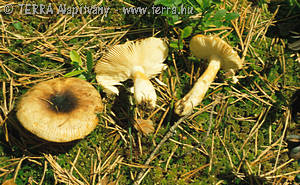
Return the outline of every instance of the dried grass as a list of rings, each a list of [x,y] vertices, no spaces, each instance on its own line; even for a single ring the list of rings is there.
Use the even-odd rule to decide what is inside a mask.
[[[298,170],[282,174],[281,169],[292,164],[294,160],[283,161],[279,158],[287,153],[286,144],[284,140],[290,120],[290,113],[288,107],[281,107],[284,114],[278,122],[283,125],[276,133],[269,128],[269,146],[262,146],[258,141],[258,135],[276,101],[260,85],[255,82],[246,87],[239,83],[235,87],[231,86],[230,96],[223,96],[219,91],[223,86],[229,86],[228,82],[220,83],[212,83],[213,93],[207,94],[205,98],[212,97],[213,101],[209,105],[197,107],[193,114],[180,118],[168,131],[158,144],[155,141],[159,135],[164,122],[168,119],[167,115],[173,111],[173,104],[176,99],[176,88],[180,79],[177,62],[173,52],[171,56],[175,72],[171,72],[170,67],[166,71],[170,78],[166,79],[164,86],[153,80],[159,97],[157,108],[149,113],[136,111],[136,115],[150,119],[159,114],[163,115],[155,125],[156,129],[153,136],[154,149],[143,164],[136,163],[126,159],[120,154],[116,144],[119,140],[123,141],[125,146],[138,146],[140,155],[144,153],[140,135],[135,139],[128,131],[119,125],[123,119],[132,119],[123,109],[124,118],[119,116],[118,112],[105,112],[101,116],[104,123],[99,126],[110,130],[109,136],[114,140],[109,151],[103,152],[100,147],[94,147],[95,153],[90,159],[91,168],[89,176],[84,176],[77,165],[82,150],[78,150],[74,160],[69,162],[71,168],[67,169],[58,164],[56,156],[44,153],[42,157],[37,157],[27,154],[20,158],[15,158],[0,162],[0,177],[5,178],[12,173],[15,181],[24,160],[43,166],[42,178],[34,184],[44,184],[46,171],[51,167],[54,173],[55,183],[76,184],[117,184],[123,173],[120,171],[121,167],[140,168],[140,173],[131,173],[131,178],[136,184],[140,184],[147,175],[156,166],[151,166],[151,162],[159,155],[159,149],[169,141],[175,144],[167,159],[165,168],[166,172],[170,167],[170,161],[174,156],[179,146],[189,148],[190,153],[196,151],[209,158],[209,162],[183,174],[179,177],[188,183],[199,171],[209,168],[209,172],[214,167],[216,159],[215,140],[219,140],[224,148],[233,174],[239,179],[244,180],[249,176],[253,177],[251,184],[256,184],[261,178],[271,183],[278,184],[285,179],[289,180],[294,178],[300,171]],[[140,34],[153,32],[153,28],[133,29],[132,25],[99,27],[92,25],[93,21],[102,17],[87,18],[81,17],[82,24],[75,26],[71,29],[66,29],[72,17],[64,15],[50,25],[46,31],[42,33],[35,30],[33,35],[21,35],[8,30],[8,26],[11,22],[9,18],[0,15],[1,29],[0,54],[10,57],[30,68],[34,68],[37,72],[28,74],[18,72],[11,68],[6,61],[0,61],[0,69],[6,78],[0,80],[2,98],[0,106],[0,125],[4,130],[6,141],[10,142],[6,125],[9,113],[13,111],[15,103],[21,89],[26,89],[38,82],[61,76],[68,71],[61,67],[68,61],[70,50],[76,50],[82,57],[85,50],[90,49],[98,49],[93,55],[97,60],[106,49],[123,40],[125,34]],[[258,60],[257,66],[265,67],[266,63],[258,53],[256,53],[252,43],[257,42],[273,49],[274,43],[280,44],[280,51],[278,60],[285,75],[286,63],[283,41],[275,38],[270,46],[267,42],[266,34],[269,27],[275,23],[275,18],[278,8],[270,18],[266,20],[260,8],[256,8],[248,4],[233,3],[226,1],[232,8],[232,12],[240,12],[240,18],[231,22],[233,26],[206,30],[206,34],[218,34],[226,40],[229,34],[234,33],[239,37],[239,46],[235,46],[240,52],[245,63],[244,76],[237,76],[241,79],[253,76],[257,76],[263,81],[270,92],[279,91],[278,84],[279,79],[285,80],[283,74],[271,82],[265,76],[254,70],[249,74],[247,70],[250,63],[246,61],[246,57],[252,57]],[[228,143],[230,132],[237,132],[231,127],[226,128],[223,135],[217,130],[225,117],[236,120],[248,122],[253,125],[242,146],[236,146],[232,143]],[[241,102],[245,104],[245,100],[251,101],[258,108],[263,107],[260,114],[249,117],[235,116],[228,112],[228,106]],[[58,63],[58,67],[54,69],[42,69],[26,60],[30,54],[42,53],[41,56]],[[27,53],[13,52],[9,48],[14,41],[20,39],[26,44],[36,43],[32,51]],[[190,139],[196,143],[196,145],[187,144],[172,137],[178,127]],[[210,113],[209,127],[205,130],[203,125],[194,119],[204,112]],[[194,135],[206,131],[206,136],[203,140],[211,137],[211,142],[206,149],[202,141]],[[192,64],[190,73],[186,73],[191,77],[190,84],[201,74]],[[70,44],[69,41],[75,38],[87,38],[86,42],[78,44]],[[274,161],[271,171],[269,168],[263,169],[262,165]],[[254,159],[249,159],[249,149],[255,149]],[[299,87],[291,87],[284,84],[283,89],[299,89]],[[110,180],[110,175],[113,171],[116,175],[114,181]],[[134,6],[123,1],[118,1],[127,6]],[[235,97],[235,101],[229,103],[228,98]],[[186,131],[182,125],[184,123],[191,131]],[[233,162],[233,157],[239,160],[238,164]],[[220,106],[219,111],[214,110],[216,105]],[[158,79],[163,82],[163,74]],[[280,134],[275,139],[274,134]],[[216,184],[223,184],[222,180]],[[48,18],[43,18],[46,22]],[[104,101],[109,101],[106,97]],[[43,163],[41,159],[46,159]]]

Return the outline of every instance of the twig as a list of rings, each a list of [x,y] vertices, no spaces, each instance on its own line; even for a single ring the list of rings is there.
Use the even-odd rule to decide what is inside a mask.
[[[16,168],[15,173],[13,178],[15,182],[16,180],[16,178],[21,167],[22,162],[29,157],[26,156],[24,157],[22,157],[19,162]]]
[[[172,149],[170,156],[168,158],[167,163],[166,161],[165,171],[167,171],[169,164],[172,158],[178,147],[178,145],[174,145],[176,146]]]
[[[213,159],[214,147],[214,135],[215,135],[213,132],[212,136],[211,151],[210,155],[209,168],[209,172],[211,172],[213,163]]]
[[[281,138],[279,146],[278,152],[275,163],[274,168],[275,169],[277,168],[277,164],[278,164],[279,157],[281,153],[280,153],[284,137],[289,123],[290,117],[290,113],[289,108],[286,113],[288,113],[284,116],[286,116],[285,125]]]
[[[212,106],[211,112],[210,113],[210,117],[208,130],[206,136],[207,138],[209,136],[211,129],[211,128],[213,124],[213,120],[212,122],[213,116],[213,112],[216,105],[216,104],[220,102],[219,96],[216,101],[215,100]]]
[[[186,152],[184,155],[190,154],[191,152],[196,150],[205,155],[205,156],[209,156],[209,153],[205,150],[206,149],[202,147],[200,150],[200,148],[203,143],[203,142],[200,143],[195,146],[193,146],[189,144],[182,143],[171,138],[170,140],[169,138],[170,141],[176,144],[186,147],[191,148],[191,150]]]
[[[47,166],[48,162],[46,161],[45,160],[44,165],[43,175],[40,182],[39,181],[39,185],[42,185],[46,174],[47,168]]]
[[[221,143],[223,146],[225,150],[229,160],[231,168],[234,169],[234,166],[231,158],[230,153],[227,148],[224,141],[223,141],[219,135],[219,133],[217,133],[217,136],[221,142]]]
[[[276,165],[273,169],[273,170],[270,171],[266,173],[261,175],[262,176],[259,176],[263,178],[268,176],[272,174],[273,173],[274,173],[280,169],[284,167],[294,161],[294,159],[290,159],[290,160],[281,165],[277,167]]]
[[[182,175],[181,177],[185,180],[189,179],[191,177],[201,170],[209,166],[211,164],[206,164],[198,168],[188,172]]]
[[[153,151],[148,158],[144,165],[149,165],[150,163],[153,159],[155,155],[159,150],[162,145],[172,136],[175,130],[180,124],[181,123],[189,116],[189,114],[182,117],[181,117],[170,129],[160,142]],[[145,169],[141,169],[143,170],[138,174],[136,179],[134,183],[135,185],[139,185],[141,182],[143,178],[145,171]]]
[[[73,170],[75,166],[75,165],[77,162],[80,152],[80,148],[79,148],[76,156],[72,164],[72,166],[70,170],[70,174],[73,174]]]

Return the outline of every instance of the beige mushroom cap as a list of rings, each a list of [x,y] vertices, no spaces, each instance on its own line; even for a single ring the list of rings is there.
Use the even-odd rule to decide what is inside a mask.
[[[209,59],[213,56],[219,58],[221,62],[221,68],[227,71],[239,69],[243,68],[242,67],[243,63],[236,51],[228,44],[224,41],[218,37],[214,36],[195,35],[191,40],[190,43],[190,49],[193,55],[200,59]]]
[[[92,85],[85,81],[77,78],[58,78],[39,83],[32,88],[26,93],[22,97],[18,103],[17,108],[17,118],[23,126],[26,129],[37,136],[45,140],[53,142],[67,142],[83,138],[93,130],[94,130],[98,123],[98,119],[96,113],[102,112],[103,106],[100,95],[96,89]]]

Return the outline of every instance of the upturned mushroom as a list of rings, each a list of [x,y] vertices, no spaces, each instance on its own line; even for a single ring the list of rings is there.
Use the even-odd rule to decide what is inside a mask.
[[[236,51],[232,50],[234,49],[224,41],[218,37],[212,36],[196,35],[191,39],[190,44],[190,49],[192,53],[196,58],[201,59],[205,59],[209,60],[208,66],[204,73],[197,81],[192,89],[186,94],[184,98],[175,103],[175,113],[181,116],[186,115],[192,112],[193,108],[200,104],[204,97],[210,85],[215,78],[217,73],[221,68],[229,72],[238,69],[242,68],[242,62]]]
[[[160,73],[166,66],[163,62],[166,58],[168,54],[168,47],[166,43],[161,38],[150,37],[145,39],[136,41],[129,41],[123,44],[113,46],[100,60],[96,65],[95,69],[97,82],[103,87],[105,92],[109,94],[120,94],[116,86],[117,85],[121,85],[120,81],[122,82],[128,79],[132,79],[134,83],[134,97],[137,104],[145,108],[155,108],[157,96],[154,87],[150,81],[150,79]]]
[[[94,130],[98,123],[97,113],[102,112],[103,107],[100,95],[96,89],[92,85],[85,81],[77,78],[58,78],[39,83],[33,87],[26,93],[21,98],[17,106],[17,112],[16,114],[19,121],[23,127],[38,137],[51,142],[69,142],[75,140],[81,139],[87,135],[93,130]]]

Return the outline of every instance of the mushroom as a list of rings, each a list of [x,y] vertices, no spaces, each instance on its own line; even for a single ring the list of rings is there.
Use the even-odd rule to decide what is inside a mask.
[[[5,181],[1,184],[4,185],[17,185],[14,181],[14,179],[10,179]]]
[[[292,43],[290,43],[288,47],[292,50],[296,50],[294,51],[300,50],[300,40],[298,40]]]
[[[296,159],[300,159],[300,136],[298,132],[298,135],[289,135],[287,136],[288,148],[290,149],[289,152],[289,156],[292,158]]]
[[[292,158],[296,159],[300,159],[300,90],[297,90],[294,94],[291,99],[291,103],[290,107],[291,109],[291,113],[292,121],[294,121],[296,125],[296,127],[293,132],[293,134],[287,136],[287,140],[289,151],[289,156]]]
[[[103,107],[100,95],[96,89],[92,85],[85,81],[77,78],[56,78],[58,79],[53,79],[39,83],[33,87],[26,93],[21,98],[17,106],[17,117],[23,127],[38,137],[51,142],[68,142],[82,138],[89,134],[93,130],[94,130],[98,123],[98,119],[96,113],[102,112]]]
[[[209,63],[207,68],[204,73],[197,81],[192,89],[186,94],[184,98],[175,103],[175,113],[181,116],[191,113],[194,107],[200,104],[204,97],[210,85],[215,78],[217,73],[221,68],[229,72],[231,72],[242,67],[242,62],[240,58],[236,52],[232,48],[232,47],[218,37],[212,36],[196,35],[191,39],[190,44],[190,49],[193,55],[194,55],[199,59],[208,59]]]
[[[136,41],[128,41],[123,44],[113,46],[100,60],[96,65],[95,69],[97,82],[103,87],[105,92],[109,94],[118,94],[119,92],[115,85],[121,85],[120,81],[122,82],[128,79],[132,79],[134,83],[134,97],[137,104],[150,109],[155,107],[157,98],[154,87],[149,80],[161,72],[166,66],[163,62],[166,58],[168,53],[168,47],[166,43],[160,38],[150,37],[145,39]]]

